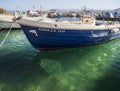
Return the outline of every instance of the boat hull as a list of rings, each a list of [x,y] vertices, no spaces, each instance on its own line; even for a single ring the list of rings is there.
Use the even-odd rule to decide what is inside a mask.
[[[32,45],[37,49],[41,50],[45,50],[58,49],[65,48],[82,47],[89,46],[103,43],[120,37],[120,28],[118,32],[117,30],[117,33],[110,32],[110,30],[81,30],[72,30],[56,29],[44,28],[28,26],[24,25],[21,25],[22,28],[25,34]]]

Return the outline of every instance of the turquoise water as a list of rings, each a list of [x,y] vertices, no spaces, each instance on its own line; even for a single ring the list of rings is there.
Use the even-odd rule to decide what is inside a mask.
[[[107,43],[99,45],[89,47],[81,48],[75,48],[58,50],[50,51],[39,51],[33,48],[30,43],[29,43],[22,30],[12,30],[9,35],[7,39],[3,45],[0,49],[0,91],[120,91],[120,43],[120,39],[117,39]],[[0,31],[0,42],[3,39],[7,31]]]

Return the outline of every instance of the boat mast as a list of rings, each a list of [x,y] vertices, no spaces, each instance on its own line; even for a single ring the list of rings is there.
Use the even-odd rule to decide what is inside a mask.
[[[42,13],[42,6],[40,4],[40,10]]]
[[[18,12],[19,10],[19,6],[20,0],[18,0],[16,8]]]

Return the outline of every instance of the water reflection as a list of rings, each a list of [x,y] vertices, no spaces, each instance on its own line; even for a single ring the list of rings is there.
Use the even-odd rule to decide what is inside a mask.
[[[101,45],[98,46],[89,47],[85,48],[81,48],[67,49],[54,51],[42,52],[39,54],[40,60],[39,64],[44,65],[43,67],[47,72],[51,74],[46,84],[46,86],[48,86],[45,90],[45,91],[49,91],[50,88],[53,91],[90,91],[94,89],[95,88],[96,80],[97,80],[104,77],[105,76],[112,61],[112,57],[114,56],[110,47],[110,50],[108,47]],[[57,62],[57,67],[53,64],[56,64]],[[55,71],[56,73],[56,74],[54,73]],[[59,66],[58,64],[59,62]],[[47,62],[44,62],[45,61]],[[48,69],[50,70],[47,70]]]
[[[111,42],[100,45],[90,47],[80,48],[75,48],[58,50],[50,51],[41,51],[39,52],[33,48],[27,40],[22,31],[12,31],[8,39],[4,45],[0,50],[0,90],[3,91],[109,91],[113,91],[113,88],[115,91],[119,91],[119,85],[118,87],[119,81],[119,66],[120,68],[119,61],[120,57],[119,56],[120,44],[119,39],[115,40]]]

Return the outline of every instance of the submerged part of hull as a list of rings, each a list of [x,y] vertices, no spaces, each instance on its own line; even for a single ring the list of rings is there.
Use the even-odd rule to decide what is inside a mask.
[[[42,28],[27,26],[21,25],[21,27],[22,27],[25,34],[30,42],[36,49],[43,50],[58,49],[65,48],[82,47],[94,45],[103,43],[120,37],[120,29],[115,33],[116,32],[112,32],[109,30],[68,30],[54,29]]]

